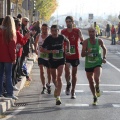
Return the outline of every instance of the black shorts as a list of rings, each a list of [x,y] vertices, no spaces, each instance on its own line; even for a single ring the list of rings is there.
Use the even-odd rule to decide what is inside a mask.
[[[38,65],[42,65],[48,68],[50,68],[50,66],[49,61],[42,58],[38,58]]]
[[[58,60],[54,59],[50,59],[49,61],[50,65],[50,69],[51,68],[57,69],[60,65],[64,65],[65,63],[65,59],[64,58],[62,59],[56,59]]]
[[[97,66],[90,68],[85,68],[85,71],[88,72],[94,72],[94,69],[97,67],[103,67],[101,65],[97,65]]]
[[[80,64],[80,60],[78,59],[66,59],[66,63],[69,63],[73,66],[71,67],[76,67]]]

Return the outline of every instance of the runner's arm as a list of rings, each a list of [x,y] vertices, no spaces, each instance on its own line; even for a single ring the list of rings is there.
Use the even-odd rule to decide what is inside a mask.
[[[38,54],[37,48],[38,44],[39,35],[37,35],[34,45],[36,54]]]
[[[67,52],[70,52],[70,42],[68,38],[64,36],[64,40],[67,44]]]
[[[78,32],[81,43],[82,44],[84,39],[82,33],[80,29]]]
[[[91,51],[92,50],[88,50],[87,47],[87,40],[84,40],[82,46],[81,56],[84,57],[86,57]]]
[[[104,40],[99,39],[101,47],[102,47],[103,51],[103,59],[106,59],[107,49],[103,41]]]

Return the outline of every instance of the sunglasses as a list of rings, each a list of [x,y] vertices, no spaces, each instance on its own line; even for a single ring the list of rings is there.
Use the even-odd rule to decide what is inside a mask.
[[[28,22],[30,21],[26,21],[24,22]]]

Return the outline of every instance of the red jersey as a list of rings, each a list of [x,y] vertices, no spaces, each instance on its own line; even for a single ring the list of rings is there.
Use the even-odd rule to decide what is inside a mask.
[[[25,45],[28,40],[25,36],[24,38],[23,36],[18,29],[16,32],[17,37],[17,41],[16,48],[18,48],[17,55],[17,57],[21,57],[22,56],[23,46],[24,45]],[[20,48],[19,46],[20,44]]]
[[[70,49],[71,55],[69,56],[66,55],[66,59],[79,59],[80,58],[80,54],[79,50],[78,46],[79,48],[78,43],[80,39],[79,36],[79,29],[75,28],[73,28],[71,32],[67,32],[69,31],[67,29],[63,29],[61,32],[61,34],[65,35],[69,40],[70,42]],[[66,49],[66,44],[65,47]]]

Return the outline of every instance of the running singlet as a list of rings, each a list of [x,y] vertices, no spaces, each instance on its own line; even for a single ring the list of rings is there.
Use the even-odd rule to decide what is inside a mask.
[[[53,38],[51,34],[50,36],[47,37],[44,42],[42,46],[43,48],[47,48],[47,50],[58,50],[58,52],[56,53],[50,53],[50,59],[57,59],[55,60],[60,59],[64,58],[64,40],[66,40],[65,36],[61,35],[57,35],[59,36],[57,38]]]
[[[66,58],[69,59],[79,59],[80,58],[80,54],[78,46],[78,43],[80,39],[79,38],[79,29],[75,28],[73,28],[71,32],[68,32],[67,29],[62,30],[61,33],[62,34],[64,35],[69,39],[70,43],[70,51],[71,55],[69,56],[66,55]],[[65,48],[66,50],[66,46],[65,44]]]
[[[85,68],[90,68],[94,67],[98,65],[101,65],[102,64],[101,51],[101,47],[99,45],[98,39],[96,39],[96,44],[92,45],[94,44],[91,44],[89,38],[88,41],[88,48],[93,50],[92,51],[87,57],[86,55],[85,62]]]
[[[38,42],[38,57],[43,59],[48,60],[49,58],[49,54],[40,52],[40,48],[44,42],[44,40],[41,36],[40,34]]]

